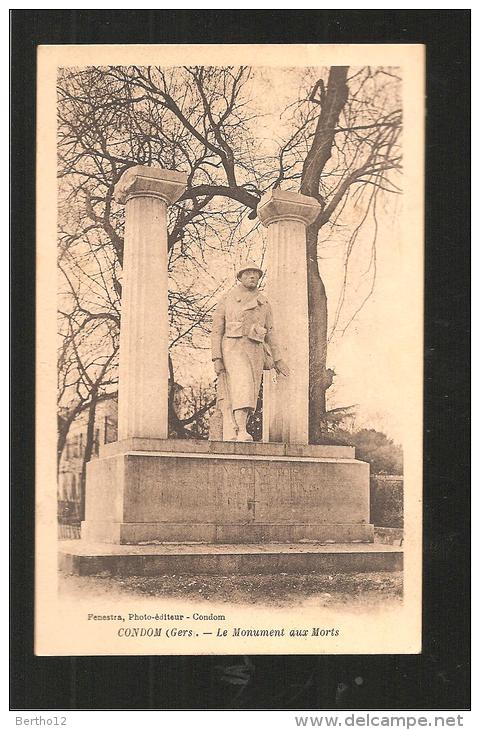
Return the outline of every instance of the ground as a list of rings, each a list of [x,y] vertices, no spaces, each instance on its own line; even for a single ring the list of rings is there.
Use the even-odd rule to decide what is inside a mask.
[[[320,574],[294,575],[202,576],[181,575],[148,577],[131,576],[127,577],[79,576],[60,574],[59,590],[61,595],[88,597],[157,597],[220,602],[232,604],[253,604],[260,606],[282,607],[300,603],[316,604],[331,607],[347,605],[351,608],[386,606],[393,607],[401,604],[403,588],[402,572],[372,572],[353,574],[339,573],[332,575]]]

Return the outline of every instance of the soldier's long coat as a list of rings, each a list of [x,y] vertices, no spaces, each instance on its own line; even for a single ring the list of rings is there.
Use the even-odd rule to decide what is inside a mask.
[[[214,313],[211,337],[212,351],[212,359],[223,358],[226,374],[226,379],[231,410],[235,410],[245,408],[255,410],[260,386],[265,357],[264,343],[268,345],[274,361],[279,360],[281,356],[278,344],[275,337],[271,307],[265,296],[257,290],[252,291],[240,284],[229,291],[219,303]]]

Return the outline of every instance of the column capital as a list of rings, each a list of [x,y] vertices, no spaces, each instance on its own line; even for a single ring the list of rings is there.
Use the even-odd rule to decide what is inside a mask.
[[[301,222],[306,226],[314,222],[321,211],[322,206],[315,198],[294,192],[284,191],[277,188],[269,191],[261,199],[257,207],[257,213],[260,220],[264,226],[268,227],[271,223],[283,220],[292,220]]]
[[[175,203],[184,192],[187,182],[187,174],[176,171],[139,165],[127,168],[115,186],[114,193],[115,200],[120,204],[124,204],[133,197],[152,197],[159,198],[169,205]]]

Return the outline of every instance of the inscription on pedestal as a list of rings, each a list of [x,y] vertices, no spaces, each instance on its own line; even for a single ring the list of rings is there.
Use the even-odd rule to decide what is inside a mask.
[[[87,496],[86,522],[92,535],[100,514],[103,524],[110,524],[109,534],[125,535],[116,541],[129,541],[155,539],[232,541],[247,542],[251,539],[270,540],[320,539],[320,535],[348,535],[348,539],[361,539],[369,533],[369,478],[368,464],[351,459],[286,457],[271,461],[259,456],[240,458],[234,455],[150,454],[133,452],[91,462],[88,468],[89,490]],[[328,528],[327,532],[321,529],[322,524]]]

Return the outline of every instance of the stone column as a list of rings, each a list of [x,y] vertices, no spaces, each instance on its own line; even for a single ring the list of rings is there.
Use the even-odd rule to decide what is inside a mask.
[[[275,189],[262,197],[257,209],[259,219],[267,228],[267,294],[273,309],[274,324],[284,359],[290,369],[290,377],[277,376],[276,384],[269,373],[264,379],[264,411],[263,422],[264,440],[278,442],[308,444],[309,384],[309,340],[306,250],[306,227],[315,220],[321,209],[320,203],[313,198],[299,194]]]
[[[177,201],[186,188],[186,175],[175,171],[136,165],[125,172],[115,187],[115,198],[118,203],[126,204],[120,342],[118,440],[136,437],[151,438],[168,438],[168,343],[169,339],[167,245],[167,206]]]

